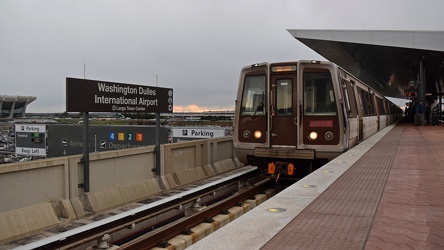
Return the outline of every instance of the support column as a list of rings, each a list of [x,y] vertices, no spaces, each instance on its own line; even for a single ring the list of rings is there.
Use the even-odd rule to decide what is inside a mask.
[[[425,69],[423,63],[423,61],[420,61],[419,78],[418,95],[418,99],[423,101],[424,102],[425,102],[425,98],[426,82]]]
[[[21,116],[22,117],[24,118],[26,113],[26,109],[29,102],[29,98],[24,104]]]
[[[1,116],[2,111],[2,108],[4,100],[4,97],[0,102],[0,118],[2,115]]]
[[[15,105],[17,101],[17,100],[18,99],[14,100],[12,105],[11,108],[9,116],[9,118],[13,118],[14,113]]]

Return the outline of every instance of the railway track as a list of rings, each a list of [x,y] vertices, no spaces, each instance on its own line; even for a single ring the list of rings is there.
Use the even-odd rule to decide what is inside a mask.
[[[270,179],[263,179],[253,184],[250,187],[216,203],[206,206],[206,208],[192,215],[176,221],[159,229],[127,242],[119,246],[119,249],[147,249],[159,246],[168,246],[167,240],[179,234],[186,234],[190,235],[195,233],[190,229],[200,223],[214,223],[212,218],[218,214],[226,214],[229,208],[236,206],[241,206],[242,202],[255,196],[255,194],[263,192],[270,186]]]
[[[247,166],[241,169],[231,172],[179,190],[174,190],[161,196],[151,198],[136,204],[131,204],[123,208],[118,212],[113,211],[87,218],[91,222],[69,230],[60,227],[59,231],[65,231],[31,243],[21,245],[16,249],[131,249],[147,249],[158,246],[168,245],[167,240],[179,234],[188,234],[195,238],[196,231],[190,230],[199,223],[214,223],[211,218],[219,214],[228,214],[231,207],[241,206],[245,200],[254,199],[255,195],[273,187],[274,183],[271,179],[265,179],[258,174],[256,167]],[[58,229],[52,229],[53,233]]]

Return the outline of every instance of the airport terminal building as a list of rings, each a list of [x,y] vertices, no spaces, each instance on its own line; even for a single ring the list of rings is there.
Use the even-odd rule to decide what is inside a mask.
[[[18,96],[0,95],[0,119],[8,119],[25,117],[26,108],[29,104],[35,100],[36,100],[36,97],[30,96]]]

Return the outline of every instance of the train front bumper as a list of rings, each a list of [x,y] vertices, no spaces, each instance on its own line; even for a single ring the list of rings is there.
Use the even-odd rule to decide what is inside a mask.
[[[315,159],[315,150],[313,149],[304,149],[284,148],[255,148],[255,153],[253,154],[257,157],[271,158],[286,159],[306,159],[308,160]]]

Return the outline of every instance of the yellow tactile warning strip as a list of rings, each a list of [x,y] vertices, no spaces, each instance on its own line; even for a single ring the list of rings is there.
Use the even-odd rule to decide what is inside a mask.
[[[444,131],[441,126],[435,127],[428,126],[416,127],[411,124],[398,124],[311,204],[303,211],[278,234],[267,243],[262,249],[398,249],[419,249],[428,248],[444,249],[444,176],[443,172],[444,158]]]

